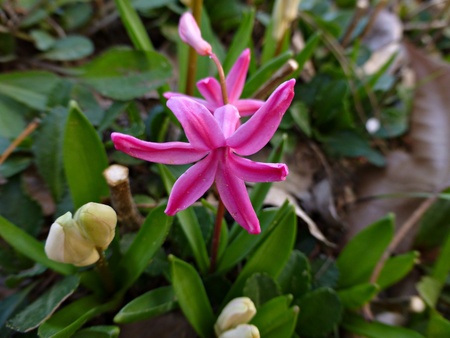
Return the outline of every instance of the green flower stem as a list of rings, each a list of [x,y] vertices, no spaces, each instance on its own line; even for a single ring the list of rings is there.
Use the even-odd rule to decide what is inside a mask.
[[[188,65],[186,81],[186,87],[185,91],[187,95],[193,96],[194,92],[196,76],[197,64],[197,60],[198,56],[194,48],[189,47],[188,58]],[[201,26],[201,13],[203,4],[203,0],[194,0],[192,3],[192,9],[193,15],[199,27]]]
[[[219,77],[219,81],[221,86],[222,94],[224,105],[228,104],[229,103],[228,94],[227,96],[226,81],[224,71],[219,59],[218,58],[216,54],[212,53],[211,56],[212,59],[216,65],[218,70]]]
[[[109,294],[113,294],[115,290],[115,284],[105,256],[104,252],[102,248],[96,247],[98,248],[96,248],[98,252],[100,257],[98,261],[96,263],[96,268],[99,275],[102,281],[106,291]]]
[[[211,248],[210,267],[210,272],[212,273],[215,271],[217,263],[217,257],[220,239],[221,230],[222,222],[224,215],[225,211],[225,207],[220,197],[219,198],[219,203],[217,211],[212,242]]]

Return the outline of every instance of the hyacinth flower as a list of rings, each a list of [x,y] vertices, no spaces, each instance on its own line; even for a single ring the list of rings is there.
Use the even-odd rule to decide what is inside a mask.
[[[165,213],[171,216],[187,208],[200,198],[214,183],[225,207],[238,224],[252,234],[260,233],[259,221],[253,208],[244,182],[270,182],[284,180],[288,173],[286,164],[280,164],[255,162],[242,157],[254,154],[260,150],[270,141],[293,98],[295,80],[292,79],[280,85],[260,108],[241,126],[239,113],[235,106],[228,104],[216,109],[213,114],[203,105],[187,97],[176,96],[169,99],[167,105],[181,123],[189,143],[179,142],[156,143],[143,141],[125,134],[113,133],[111,137],[116,148],[134,157],[148,161],[173,165],[179,165],[197,162],[175,181]]]
[[[253,99],[240,99],[244,86],[250,61],[250,49],[245,49],[238,58],[225,79],[224,90],[221,89],[221,85],[218,80],[212,77],[208,77],[197,82],[197,88],[204,99],[188,96],[201,103],[212,112],[227,103],[234,105],[239,111],[240,116],[248,116],[252,114],[261,107],[264,101]],[[202,38],[200,29],[191,13],[187,12],[181,16],[179,26],[179,33],[181,40],[194,48],[199,55],[211,57],[218,68],[219,73],[224,72],[217,56],[213,53],[211,45]],[[168,99],[175,96],[187,96],[181,93],[167,92],[163,95]],[[225,100],[224,96],[224,92],[227,97]]]

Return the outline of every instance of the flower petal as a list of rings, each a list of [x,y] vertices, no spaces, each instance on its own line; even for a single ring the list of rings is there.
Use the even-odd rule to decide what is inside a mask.
[[[254,114],[264,103],[265,102],[261,100],[251,99],[241,99],[234,102],[232,103],[235,105],[239,112],[240,116],[248,116]]]
[[[227,210],[236,221],[240,225],[251,234],[256,234],[260,233],[260,227],[259,222],[250,200],[248,194],[244,181],[237,177],[225,163],[219,163],[216,176],[216,183],[217,189]]]
[[[212,105],[216,108],[223,105],[223,100],[221,87],[219,82],[215,78],[210,77],[197,81],[197,87],[202,96]]]
[[[194,18],[191,13],[187,12],[181,16],[179,23],[179,34],[182,41],[188,44],[195,49],[197,53],[204,56],[212,54],[212,49],[211,45],[202,38],[200,30]]]
[[[230,104],[217,108],[214,112],[214,116],[218,122],[221,128],[225,138],[226,138],[232,135],[240,124],[240,119],[239,113],[235,106]]]
[[[182,97],[189,98],[205,106],[209,111],[213,112],[217,107],[217,105],[209,102],[204,99],[199,98],[191,96],[176,92],[165,92],[163,95],[167,100],[174,97]]]
[[[277,129],[285,112],[288,108],[294,96],[294,90],[295,80],[292,79],[281,84],[261,107],[247,122],[240,126],[232,136],[227,139],[227,145],[234,149],[237,153],[244,156],[253,154],[262,149],[269,141]]]
[[[232,153],[230,153],[228,160],[228,164],[233,173],[241,179],[247,182],[265,182],[284,181],[288,173],[288,168],[286,164],[280,163],[269,163],[255,162],[245,158],[243,158]]]
[[[247,47],[241,54],[229,72],[226,78],[226,87],[228,92],[229,102],[233,103],[238,100],[242,92],[245,82],[250,61],[250,51]]]
[[[178,142],[156,143],[143,141],[129,135],[118,133],[112,133],[111,137],[117,150],[123,151],[129,155],[147,161],[168,164],[185,164],[195,162],[199,160],[207,154],[207,151],[203,150],[194,149],[192,145],[188,143]]]
[[[190,143],[195,149],[202,150],[211,150],[225,145],[225,138],[217,121],[207,108],[199,103],[187,97],[173,97],[168,100],[167,105],[173,112],[181,124]]]
[[[165,213],[172,216],[179,211],[186,209],[188,207],[201,197],[211,186],[213,184],[218,163],[217,156],[217,152],[213,151],[203,159],[192,166],[182,175],[179,178],[174,185],[170,195]]]

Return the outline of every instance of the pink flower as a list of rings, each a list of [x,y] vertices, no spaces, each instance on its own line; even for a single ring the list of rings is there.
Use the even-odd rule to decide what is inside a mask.
[[[202,38],[200,30],[194,18],[191,13],[187,12],[181,16],[179,24],[179,33],[181,40],[189,45],[195,49],[197,53],[204,56],[211,55],[212,51],[211,45]]]
[[[233,66],[226,78],[226,87],[228,95],[229,103],[235,106],[238,110],[241,116],[247,116],[252,114],[260,108],[264,102],[263,100],[249,99],[240,99],[243,90],[250,61],[250,49],[245,49],[241,54]],[[197,82],[197,87],[199,91],[205,99],[203,99],[192,97],[191,98],[201,103],[212,112],[224,105],[221,88],[219,83],[214,77],[208,77]],[[190,97],[183,94],[171,92],[167,92],[163,95],[167,98],[178,96]]]
[[[286,164],[280,164],[255,162],[241,157],[251,155],[262,149],[269,141],[275,132],[294,95],[293,88],[296,81],[292,79],[280,85],[268,99],[245,124],[240,125],[238,110],[232,105],[227,105],[217,108],[213,115],[201,104],[189,98],[176,96],[169,99],[167,104],[181,123],[189,143],[179,142],[156,143],[143,141],[128,135],[113,132],[112,139],[116,148],[132,156],[148,161],[169,164],[185,164],[195,162],[174,184],[165,213],[171,215],[187,208],[197,200],[215,183],[219,194],[226,208],[234,219],[251,234],[260,233],[259,221],[251,204],[244,181],[257,182],[268,182],[284,180],[288,173]]]

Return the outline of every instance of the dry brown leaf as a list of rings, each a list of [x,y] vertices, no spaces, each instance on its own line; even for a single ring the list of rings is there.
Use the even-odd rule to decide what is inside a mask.
[[[448,92],[450,85],[450,66],[442,61],[434,59],[423,52],[407,44],[406,46],[411,66],[415,73],[416,83],[409,138],[411,146],[410,152],[400,151],[394,151],[387,155],[387,166],[383,169],[368,167],[364,168],[357,173],[358,181],[356,188],[356,195],[360,202],[352,206],[347,213],[346,220],[349,227],[347,240],[363,228],[389,212],[393,212],[396,216],[396,225],[401,225],[417,207],[421,201],[416,198],[368,198],[374,196],[387,194],[425,192],[432,192],[444,188],[448,183],[450,172],[450,109],[450,96]],[[400,251],[410,247],[414,234],[410,235],[402,244]]]

